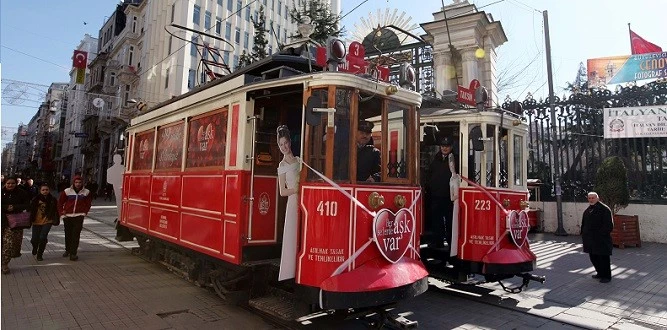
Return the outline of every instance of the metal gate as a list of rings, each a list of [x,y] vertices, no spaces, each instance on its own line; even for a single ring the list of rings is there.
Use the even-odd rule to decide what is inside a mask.
[[[644,106],[651,105],[667,105],[667,79],[640,86],[630,85],[626,87],[618,86],[615,91],[604,89],[594,89],[583,92],[576,91],[568,97],[555,98],[556,124],[559,149],[556,154],[552,150],[550,108],[548,100],[534,100],[530,94],[522,103],[524,112],[530,126],[529,137],[529,155],[528,172],[529,178],[538,178],[544,183],[541,200],[555,200],[552,171],[556,171],[561,178],[562,188],[562,200],[567,201],[583,201],[587,192],[593,190],[597,168],[607,156],[618,156],[623,159],[627,169],[631,203],[667,204],[667,138],[637,138],[603,139],[603,108]],[[559,157],[561,168],[553,169],[554,157]],[[507,99],[502,107],[506,110],[510,108],[511,100]]]

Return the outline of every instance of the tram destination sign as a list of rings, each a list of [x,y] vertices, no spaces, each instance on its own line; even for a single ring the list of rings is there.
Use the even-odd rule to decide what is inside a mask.
[[[658,105],[654,106],[631,107],[617,108],[603,108],[604,132],[604,139],[621,138],[654,138],[667,137],[667,105]]]

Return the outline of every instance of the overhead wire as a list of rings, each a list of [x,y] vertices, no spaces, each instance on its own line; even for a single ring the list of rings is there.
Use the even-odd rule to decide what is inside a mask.
[[[163,62],[169,58],[174,54],[180,51],[186,47],[188,43],[186,42],[180,47],[171,53],[169,54],[149,68],[138,74],[136,74],[140,77],[146,73],[153,70],[156,67]],[[253,0],[241,8],[240,8],[235,12],[232,13],[223,20],[221,22],[227,21],[229,19],[247,7],[258,1],[259,0]],[[216,26],[216,24],[212,24],[208,29],[204,30],[204,32],[208,32]]]
[[[62,65],[46,60],[30,54],[24,52],[19,50],[14,49],[10,47],[3,45],[2,46],[2,47],[7,49],[24,55],[41,61],[57,66],[68,71],[72,68],[67,68],[62,66]]]

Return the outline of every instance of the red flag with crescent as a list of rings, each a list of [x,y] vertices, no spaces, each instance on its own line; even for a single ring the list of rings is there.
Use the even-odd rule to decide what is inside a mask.
[[[631,30],[630,29],[631,43],[631,49],[633,55],[638,54],[662,52],[662,48],[646,40]]]
[[[85,69],[87,65],[87,52],[78,50],[75,50],[73,56],[73,66],[74,68]]]

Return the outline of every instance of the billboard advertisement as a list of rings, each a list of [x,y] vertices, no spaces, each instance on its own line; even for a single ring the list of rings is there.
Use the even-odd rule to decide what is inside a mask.
[[[653,53],[607,57],[602,58],[588,59],[587,64],[589,87],[595,87],[604,85],[624,83],[634,81],[650,79],[657,79],[667,77],[667,52]]]
[[[151,170],[152,168],[153,153],[154,147],[154,139],[155,135],[153,130],[148,131],[136,134],[135,140],[133,160],[132,170]]]
[[[181,122],[176,124],[164,127],[159,127],[157,135],[157,151],[155,165],[155,169],[180,169],[182,160],[183,146],[184,123]]]
[[[619,138],[650,138],[667,137],[667,105],[658,105],[654,106],[629,107],[619,108],[603,108],[604,132],[604,139]]]
[[[227,127],[227,111],[225,110],[203,115],[190,120],[186,164],[186,168],[223,166],[225,158],[225,150]]]

